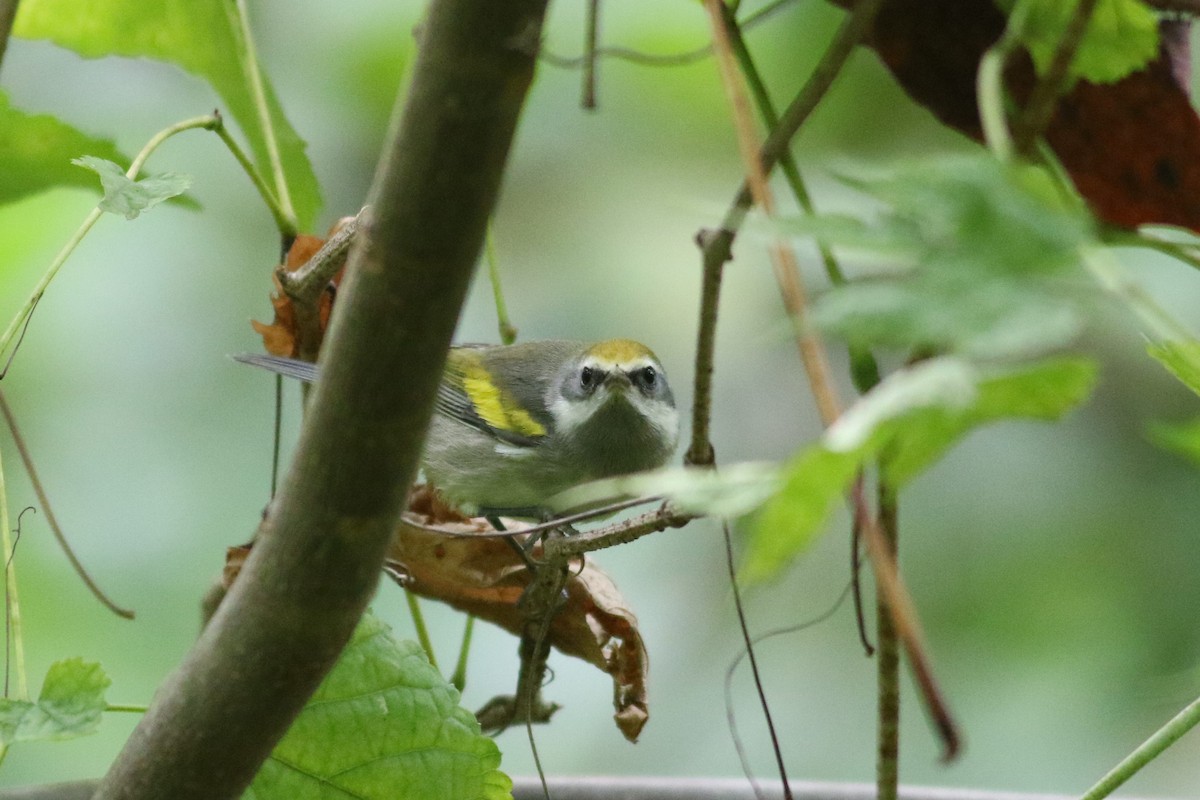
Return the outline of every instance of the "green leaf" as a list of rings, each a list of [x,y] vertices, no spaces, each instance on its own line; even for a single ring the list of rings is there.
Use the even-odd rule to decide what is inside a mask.
[[[836,501],[842,496],[862,464],[862,452],[833,452],[820,445],[814,445],[803,451],[786,465],[781,489],[764,507],[755,524],[741,570],[742,577],[748,582],[757,582],[773,577],[814,541]]]
[[[1146,350],[1181,382],[1195,393],[1200,394],[1200,341],[1188,340],[1184,341],[1171,341],[1149,345]]]
[[[943,358],[916,365],[889,376],[842,415],[827,432],[821,442],[803,451],[786,467],[782,489],[766,504],[753,531],[742,574],[750,582],[775,575],[814,540],[836,500],[844,494],[858,470],[877,460],[881,462],[884,478],[896,489],[911,481],[965,434],[986,423],[1007,418],[1056,419],[1088,397],[1096,379],[1095,363],[1080,358],[1057,358],[987,376],[959,359]]]
[[[164,201],[181,194],[190,187],[192,179],[189,175],[174,173],[165,173],[140,179],[135,181],[127,177],[124,170],[117,163],[92,156],[84,156],[71,160],[73,164],[94,171],[99,175],[104,195],[98,206],[104,211],[123,215],[131,221],[141,213]]]
[[[1114,82],[1145,66],[1158,55],[1158,36],[1157,17],[1149,7],[1138,0],[1098,0],[1085,34],[1079,45],[1068,73],[1073,78],[1083,78],[1096,83]],[[1047,71],[1078,4],[1078,0],[1023,0],[1028,8],[1021,38],[1031,54],[1040,75]],[[1015,4],[1014,0],[1001,0],[997,5],[1009,12]]]
[[[368,614],[362,621],[340,659],[261,770],[244,796],[245,800],[351,800],[393,800],[400,797],[427,800],[511,800],[511,781],[498,770],[501,755],[493,740],[482,735],[473,714],[459,706],[459,693],[432,668],[417,643],[395,641],[384,624]]]
[[[12,107],[5,93],[0,90],[0,162],[3,166],[4,179],[0,181],[0,204],[6,204],[56,186],[69,186],[95,189],[95,180],[71,166],[71,159],[90,153],[112,160],[130,160],[120,154],[111,140],[90,137],[49,115],[30,115]]]
[[[111,682],[98,663],[86,662],[79,658],[72,658],[51,664],[44,681],[38,701],[0,699],[0,745],[7,745],[17,741],[69,739],[89,734],[95,730],[107,705],[104,694]]]
[[[1078,271],[1081,248],[1095,240],[1092,224],[1085,214],[1050,188],[1041,169],[1004,164],[980,155],[906,164],[885,175],[869,179],[843,179],[886,204],[886,209],[869,229],[840,217],[790,223],[834,245],[864,248],[890,261],[901,260],[902,270],[859,280],[825,294],[816,304],[811,318],[817,325],[861,347],[883,347],[901,350],[928,349],[992,360],[1041,354],[1069,342],[1083,324],[1078,307],[1087,285]]]
[[[89,58],[113,55],[150,58],[172,63],[208,81],[227,106],[229,114],[244,131],[258,169],[272,186],[267,132],[259,116],[244,66],[247,49],[232,0],[161,0],[149,3],[132,0],[22,0],[14,25],[14,35],[32,39],[47,39]],[[316,179],[305,152],[305,145],[286,118],[265,74],[263,82],[270,122],[276,134],[284,175],[301,228],[311,229],[320,203]]]
[[[1184,423],[1156,423],[1151,426],[1148,432],[1151,440],[1159,446],[1186,458],[1196,466],[1200,466],[1200,418]]]
[[[886,479],[897,487],[908,483],[943,455],[949,447],[971,430],[993,421],[1019,418],[1050,421],[1059,419],[1068,411],[1085,401],[1094,387],[1097,375],[1096,365],[1088,359],[1063,357],[1047,360],[981,379],[973,402],[959,409],[951,406],[920,409],[903,420],[887,424],[876,436],[887,457],[884,466]]]
[[[730,518],[754,511],[779,488],[779,469],[775,464],[744,462],[715,469],[704,469],[692,467],[672,467],[589,482],[569,489],[551,498],[550,507],[558,511],[597,507],[626,498],[645,497],[661,497],[670,501],[674,507],[685,513]]]

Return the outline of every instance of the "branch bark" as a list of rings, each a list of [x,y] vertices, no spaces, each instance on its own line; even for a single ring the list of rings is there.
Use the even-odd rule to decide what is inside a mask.
[[[15,18],[18,5],[18,0],[0,0],[0,64],[2,64],[8,41]]]
[[[241,575],[179,669],[167,681],[100,786],[95,798],[199,800],[238,798],[338,656],[373,593],[418,460],[448,346],[483,239],[521,107],[531,81],[546,0],[494,3],[477,0],[433,0],[426,18],[409,98],[381,161],[372,192],[373,217],[352,254],[346,282],[329,332],[326,367],[315,389],[295,460]]]

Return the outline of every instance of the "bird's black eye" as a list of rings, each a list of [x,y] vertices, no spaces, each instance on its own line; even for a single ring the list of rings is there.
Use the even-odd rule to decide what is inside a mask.
[[[634,374],[634,380],[640,388],[648,391],[654,389],[658,380],[658,374],[654,367],[648,366],[638,370]]]
[[[592,390],[599,381],[599,371],[589,366],[585,366],[581,370],[579,375],[581,387],[585,390]]]

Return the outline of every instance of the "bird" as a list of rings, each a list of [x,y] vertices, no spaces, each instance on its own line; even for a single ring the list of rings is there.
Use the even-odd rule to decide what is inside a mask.
[[[421,459],[426,482],[444,499],[467,516],[551,518],[551,497],[585,482],[663,467],[677,449],[680,419],[665,371],[658,357],[644,343],[620,338],[600,341],[540,340],[507,345],[464,344],[451,347],[436,397],[435,408]],[[285,357],[247,353],[233,356],[236,360],[304,381],[316,381],[319,371],[315,364]]]

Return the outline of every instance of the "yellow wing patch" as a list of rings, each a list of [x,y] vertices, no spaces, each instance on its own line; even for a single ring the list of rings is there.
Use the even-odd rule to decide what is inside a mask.
[[[613,339],[600,342],[593,346],[589,352],[597,358],[605,360],[613,364],[624,364],[636,359],[648,357],[657,360],[652,351],[647,347],[639,342],[628,339]]]
[[[481,365],[475,364],[464,365],[462,380],[463,388],[481,418],[489,425],[498,430],[533,437],[546,436],[546,429],[508,395],[493,383],[488,372]]]

